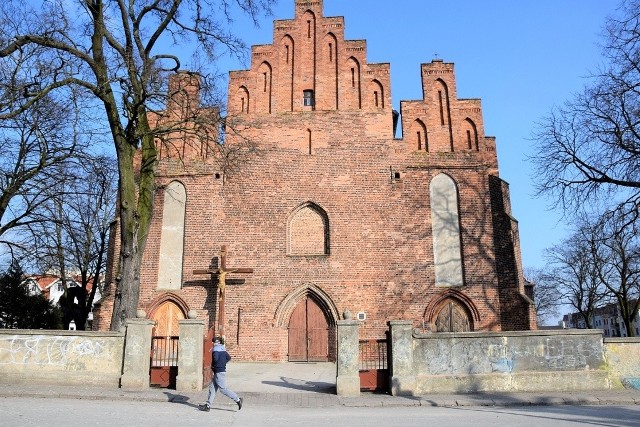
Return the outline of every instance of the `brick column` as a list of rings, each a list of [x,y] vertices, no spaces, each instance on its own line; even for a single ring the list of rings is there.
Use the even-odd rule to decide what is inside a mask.
[[[354,320],[341,320],[337,322],[338,353],[336,387],[338,396],[360,396],[359,361],[359,322]]]
[[[178,364],[178,375],[176,379],[176,391],[200,391],[203,387],[203,352],[204,320],[199,320],[186,319],[179,321],[180,328],[179,341]]]
[[[392,357],[391,370],[391,391],[393,396],[402,395],[415,395],[416,387],[416,378],[413,363],[413,346],[412,325],[412,321],[390,321],[389,324],[391,332],[391,353]]]
[[[136,319],[128,319],[126,329],[125,347],[123,371],[120,381],[122,389],[145,389],[149,387],[150,383],[150,357],[152,334],[152,329],[154,325],[154,321],[140,318]]]

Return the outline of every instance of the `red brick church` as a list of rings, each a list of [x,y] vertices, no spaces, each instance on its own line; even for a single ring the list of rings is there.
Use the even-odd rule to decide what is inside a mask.
[[[255,140],[257,152],[231,174],[200,152],[183,150],[181,162],[162,146],[154,218],[142,266],[140,307],[165,335],[175,335],[176,321],[190,314],[205,321],[210,334],[223,328],[230,353],[239,359],[274,361],[333,360],[336,352],[336,323],[350,314],[361,322],[361,339],[384,338],[389,320],[410,320],[420,332],[504,331],[536,329],[532,300],[525,295],[517,225],[511,214],[508,185],[499,178],[495,138],[485,136],[480,99],[458,99],[453,64],[437,60],[421,65],[423,99],[402,101],[399,116],[392,108],[389,63],[367,63],[367,45],[365,40],[344,40],[344,17],[323,17],[323,0],[295,0],[295,18],[274,21],[273,44],[252,47],[251,69],[230,72],[227,110],[235,132],[226,132],[226,145]],[[198,81],[190,73],[180,73],[170,82],[196,92]],[[96,324],[106,329],[111,313],[103,309]],[[224,284],[224,316],[220,316],[219,283]],[[213,274],[195,274],[208,268]]]

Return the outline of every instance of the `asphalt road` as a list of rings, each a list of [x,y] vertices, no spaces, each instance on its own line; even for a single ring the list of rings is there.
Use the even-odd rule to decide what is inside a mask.
[[[307,427],[322,426],[431,426],[435,425],[484,427],[517,426],[553,427],[562,426],[640,426],[640,406],[567,406],[495,407],[465,407],[457,408],[435,407],[379,407],[367,408],[342,406],[315,408],[302,408],[259,406],[246,406],[239,412],[237,406],[222,396],[218,396],[214,407],[209,413],[198,411],[195,403],[187,402],[177,403],[95,400],[74,400],[70,399],[11,397],[0,398],[0,426],[45,426],[49,427],[98,426],[150,426],[157,427],[183,425],[268,426],[303,426]]]

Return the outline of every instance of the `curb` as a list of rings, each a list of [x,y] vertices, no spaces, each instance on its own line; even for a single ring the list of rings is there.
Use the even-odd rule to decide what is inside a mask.
[[[640,405],[640,392],[627,390],[616,392],[601,392],[580,394],[556,393],[537,394],[517,393],[498,395],[491,394],[437,395],[422,396],[418,397],[363,394],[357,397],[341,397],[334,394],[320,393],[271,393],[249,392],[241,393],[247,405],[266,406],[280,406],[306,408],[343,406],[349,407],[476,407],[556,406],[569,405],[577,406],[620,405]],[[170,390],[128,391],[119,389],[69,388],[39,386],[15,386],[9,385],[0,389],[0,398],[18,397],[23,398],[42,398],[88,400],[154,402],[163,402],[183,404],[197,404],[206,396],[206,389],[199,392],[180,393]],[[227,405],[226,400],[221,400],[217,405]]]

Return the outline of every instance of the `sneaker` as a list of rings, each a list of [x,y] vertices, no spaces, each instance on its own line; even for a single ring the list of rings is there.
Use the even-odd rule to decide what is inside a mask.
[[[209,412],[210,410],[210,408],[208,404],[203,404],[199,405],[199,410],[202,411]]]
[[[238,406],[238,410],[241,410],[242,408],[243,402],[243,398],[238,398],[240,399],[236,402]]]

